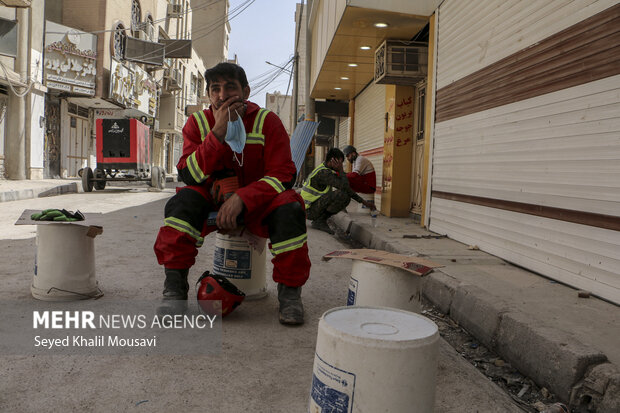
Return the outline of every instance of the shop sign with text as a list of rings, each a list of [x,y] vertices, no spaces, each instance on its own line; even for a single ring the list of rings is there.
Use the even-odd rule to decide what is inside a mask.
[[[96,52],[97,36],[46,20],[45,49],[44,74],[45,84],[48,88],[78,95],[95,96],[96,63]]]
[[[149,116],[156,116],[158,101],[158,95],[157,84],[152,77],[146,71],[136,64],[128,62],[122,63],[112,59],[111,63],[110,78],[110,98],[128,108],[136,109]]]

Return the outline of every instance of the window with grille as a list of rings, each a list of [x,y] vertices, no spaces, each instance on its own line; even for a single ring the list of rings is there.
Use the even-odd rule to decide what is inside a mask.
[[[141,16],[141,8],[139,3],[138,0],[133,0],[132,2],[131,21],[131,29],[135,38],[136,37],[138,36],[138,31],[141,27],[140,28]]]
[[[118,59],[123,59],[125,50],[125,39],[126,35],[124,25],[118,24],[114,32],[113,43],[113,47],[114,57]]]

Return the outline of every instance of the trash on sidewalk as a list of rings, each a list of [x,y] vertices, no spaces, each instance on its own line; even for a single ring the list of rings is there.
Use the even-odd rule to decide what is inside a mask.
[[[468,250],[479,250],[479,247],[476,245],[470,245],[469,247],[468,245]]]
[[[569,413],[569,410],[565,404],[557,402],[559,403],[553,403],[555,404],[545,406],[543,410],[539,411],[542,413]]]
[[[369,249],[348,249],[334,251],[323,256],[323,261],[328,261],[333,258],[345,258],[387,265],[405,270],[416,275],[423,276],[428,274],[435,268],[443,267],[444,266],[423,258],[402,255],[379,250]]]
[[[578,292],[578,297],[581,298],[590,298],[591,293],[590,291],[580,290]]]
[[[407,239],[440,239],[447,238],[447,235],[431,235],[433,234],[425,235],[410,235],[406,234],[402,236],[402,238]]]
[[[14,225],[37,225],[37,237],[34,264],[34,274],[31,286],[31,292],[34,298],[47,301],[66,301],[100,297],[104,294],[99,289],[95,274],[94,238],[103,232],[102,226],[96,224],[97,219],[101,214],[79,214],[82,220],[68,220],[68,216],[59,209],[47,209],[43,211],[37,210],[25,210]],[[49,215],[50,220],[39,220]],[[77,219],[75,213],[70,216]],[[62,220],[55,220],[59,217],[65,218]]]

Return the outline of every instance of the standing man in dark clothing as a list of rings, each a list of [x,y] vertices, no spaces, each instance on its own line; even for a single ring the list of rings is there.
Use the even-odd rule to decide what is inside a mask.
[[[277,115],[247,100],[251,91],[244,70],[236,64],[221,63],[206,71],[207,93],[211,104],[209,108],[195,113],[189,117],[183,129],[184,142],[182,155],[177,165],[179,176],[187,186],[181,188],[166,204],[164,224],[160,229],[154,248],[159,264],[164,266],[165,278],[163,295],[164,305],[176,309],[186,306],[188,293],[188,273],[207,234],[216,230],[231,231],[238,227],[241,219],[247,231],[264,238],[270,238],[269,247],[273,256],[273,279],[278,285],[279,319],[282,324],[302,324],[304,316],[301,298],[301,287],[308,279],[310,271],[303,200],[292,188],[296,175],[296,169],[291,156],[289,137]],[[208,225],[208,214],[217,210],[216,225]],[[219,200],[217,188],[231,188],[223,199]]]
[[[337,148],[333,148],[328,151],[324,162],[314,169],[304,183],[301,193],[305,203],[307,218],[312,221],[312,227],[333,234],[326,221],[331,216],[345,209],[352,198],[372,210],[376,209],[374,203],[363,199],[355,192],[351,189],[346,175],[343,170],[344,156],[343,152]]]

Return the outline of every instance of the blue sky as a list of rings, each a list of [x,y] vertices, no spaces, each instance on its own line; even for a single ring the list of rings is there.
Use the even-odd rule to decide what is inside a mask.
[[[250,6],[237,16],[230,20],[231,30],[229,42],[229,58],[233,58],[237,54],[239,64],[245,69],[252,90],[250,99],[261,106],[265,106],[265,93],[279,91],[283,94],[286,93],[289,77],[289,73],[283,73],[261,91],[255,94],[257,83],[265,78],[255,79],[267,72],[279,70],[275,67],[268,65],[265,60],[282,67],[293,55],[295,32],[294,14],[298,0],[255,0]],[[230,0],[230,10],[232,11],[248,0]],[[292,78],[289,93],[290,95],[292,90]]]

